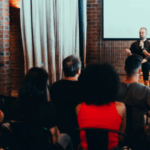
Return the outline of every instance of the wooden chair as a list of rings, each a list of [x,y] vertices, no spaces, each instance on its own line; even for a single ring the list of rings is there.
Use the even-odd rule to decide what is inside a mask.
[[[88,150],[108,150],[108,133],[111,132],[116,133],[120,135],[123,135],[124,137],[128,136],[126,134],[118,131],[106,129],[94,128],[78,128],[80,129],[76,129],[80,131],[83,130],[85,131],[86,135],[87,142],[88,146]],[[81,150],[82,149],[80,146],[78,150]]]

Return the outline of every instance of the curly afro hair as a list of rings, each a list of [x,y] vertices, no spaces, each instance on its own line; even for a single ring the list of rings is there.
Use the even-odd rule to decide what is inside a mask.
[[[119,77],[115,70],[110,64],[106,63],[102,64],[94,64],[84,69],[81,74],[79,78],[79,87],[82,100],[83,101],[87,103],[85,104],[94,104],[98,105],[107,104],[112,101],[115,101],[116,96],[118,91],[119,83]]]

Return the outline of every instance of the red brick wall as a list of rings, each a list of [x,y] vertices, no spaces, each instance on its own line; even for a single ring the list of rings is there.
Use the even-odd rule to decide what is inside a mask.
[[[111,40],[111,41],[106,40],[102,40],[102,28],[103,30],[102,23],[102,0],[87,0],[87,65],[90,64],[100,62],[108,62],[112,64],[117,70],[119,74],[124,74],[124,61],[126,57],[125,48],[129,48],[132,42],[132,41]],[[12,93],[18,90],[23,80],[24,72],[24,68],[23,53],[21,40],[20,21],[20,14],[19,9],[18,9],[14,7],[10,7],[10,39],[11,37],[10,43],[11,69],[11,81]],[[5,38],[6,36],[9,40],[9,33],[5,33]],[[1,34],[2,29],[0,27],[0,41],[2,36]],[[10,61],[6,61],[8,66],[10,65]],[[7,51],[7,55],[9,56],[9,51]],[[0,61],[3,61],[1,60],[1,55],[0,57]],[[10,0],[11,3],[12,0]],[[0,69],[2,68],[1,66]]]
[[[115,40],[102,40],[103,31],[102,20],[103,19],[102,12],[102,0],[88,0],[87,7],[87,23],[88,21],[87,30],[87,65],[90,64],[98,62],[106,62],[110,63],[115,67],[119,74],[125,74],[124,69],[124,62],[127,56],[125,52],[125,49],[130,47],[130,46],[133,41]]]
[[[9,17],[9,0],[0,0],[0,52],[4,53],[2,54],[4,55],[0,56],[0,63],[4,64],[4,67],[0,66],[0,94],[9,95],[10,95],[11,91],[11,87],[10,82],[11,84],[10,69],[10,34]]]
[[[87,0],[87,65],[92,63],[96,63],[99,62],[100,58],[99,44],[100,32],[100,28],[99,26],[100,22],[99,17],[100,19],[99,12],[99,0]]]
[[[20,9],[15,7],[10,7],[10,50],[11,72],[11,94],[12,96],[16,96],[16,93],[17,95],[19,89],[22,84],[24,75],[24,63],[23,54],[22,41],[21,37],[20,20]]]
[[[4,55],[0,55],[0,63],[5,65],[4,66],[0,66],[0,94],[8,95],[12,95],[15,96],[18,92],[22,83],[24,75],[24,68],[23,53],[21,36],[20,23],[20,9],[13,7],[20,1],[18,0],[0,0],[0,50],[3,54]]]

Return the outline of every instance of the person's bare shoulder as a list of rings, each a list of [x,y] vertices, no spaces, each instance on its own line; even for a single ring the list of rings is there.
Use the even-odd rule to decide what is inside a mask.
[[[77,105],[75,109],[77,116],[79,114],[81,106],[81,103]]]
[[[120,116],[123,117],[124,113],[126,113],[126,107],[124,103],[120,102],[115,102],[116,104],[116,108]]]

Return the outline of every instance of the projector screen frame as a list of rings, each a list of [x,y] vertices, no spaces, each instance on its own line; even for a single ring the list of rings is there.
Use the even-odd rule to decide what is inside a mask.
[[[135,41],[139,39],[139,37],[135,38],[104,38],[104,0],[102,0],[102,40],[105,40],[103,41],[108,40],[116,40],[114,41],[125,40],[123,41],[127,40],[126,41],[132,40],[136,40]],[[150,38],[147,38],[147,40],[150,40]],[[100,1],[101,0],[99,0],[99,1]],[[99,4],[100,4],[100,3],[99,2]]]

